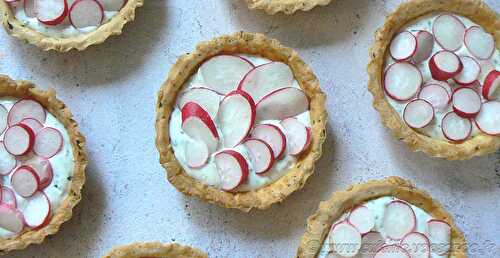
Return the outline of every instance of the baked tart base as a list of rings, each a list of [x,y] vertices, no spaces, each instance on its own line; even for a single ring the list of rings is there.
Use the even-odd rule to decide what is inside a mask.
[[[209,258],[206,254],[194,248],[187,246],[183,246],[176,243],[167,244],[163,244],[158,242],[151,242],[149,243],[133,243],[128,245],[120,246],[114,248],[106,255],[102,258],[135,258],[150,257],[173,258]]]
[[[246,0],[250,9],[256,9],[263,10],[267,13],[272,15],[277,13],[282,12],[288,15],[292,14],[299,10],[304,11],[308,11],[312,9],[317,6],[325,6],[329,4],[332,0]]]

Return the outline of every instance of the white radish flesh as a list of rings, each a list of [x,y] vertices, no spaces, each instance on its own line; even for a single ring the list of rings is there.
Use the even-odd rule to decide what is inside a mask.
[[[361,247],[361,235],[359,231],[353,226],[346,222],[342,222],[334,226],[331,231],[329,235],[329,241],[333,246],[333,250],[338,254],[343,257],[353,257],[358,254]]]
[[[215,125],[209,114],[202,108],[197,104],[193,102],[188,102],[182,109],[182,129],[187,135],[196,140],[204,142],[207,146],[211,154],[217,149],[219,140],[219,136]]]
[[[196,86],[185,91],[179,98],[178,105],[180,109],[189,102],[195,102],[201,107],[208,112],[211,117],[214,119],[218,111],[219,104],[223,97],[224,96],[220,94],[211,89],[207,88],[203,86]]]
[[[69,10],[68,4],[66,0],[35,0],[35,12],[37,15],[38,20],[42,23],[46,25],[53,26],[57,25],[63,22],[67,15]]]
[[[0,136],[4,132],[8,125],[7,119],[8,117],[8,112],[6,108],[2,105],[0,103]]]
[[[408,62],[399,62],[393,64],[389,66],[385,73],[384,80],[384,87],[387,94],[392,98],[396,100],[407,100],[413,97],[417,93],[421,86],[423,81],[422,75],[419,69],[414,65]]]
[[[462,64],[460,59],[455,53],[448,51],[440,51],[435,54],[429,61],[429,67],[433,79],[441,81],[445,81],[452,78],[457,75],[461,72],[463,68],[463,64]]]
[[[418,64],[426,60],[431,56],[433,48],[434,48],[434,37],[431,33],[427,31],[422,30],[417,32],[416,36],[417,42],[417,49],[415,54],[412,59],[414,63]]]
[[[415,99],[407,104],[404,109],[403,118],[406,123],[409,127],[417,129],[422,128],[428,125],[434,118],[434,108],[430,103],[425,100],[421,99]]]
[[[491,70],[493,71],[489,72],[484,81],[482,92],[483,97],[488,100],[500,100],[500,71],[495,70]]]
[[[460,116],[466,118],[470,118],[476,116],[479,112],[482,106],[481,99],[480,95],[473,89],[468,87],[463,87],[456,90],[452,96],[453,110]]]
[[[48,197],[42,192],[38,191],[32,196],[26,199],[26,204],[22,210],[24,215],[25,223],[28,227],[33,228],[38,228],[44,224],[47,220],[50,214],[50,210],[51,206]]]
[[[272,167],[275,161],[272,149],[267,143],[261,140],[257,139],[247,139],[244,144],[247,148],[250,154],[250,159],[256,174],[262,174],[268,172]]]
[[[204,142],[199,141],[195,141],[186,145],[185,154],[186,159],[187,161],[187,165],[192,168],[200,168],[204,166],[207,162],[209,158],[210,154],[210,152],[207,146]]]
[[[49,127],[45,127],[36,134],[35,143],[33,149],[36,154],[42,157],[47,159],[57,155],[62,148],[63,144],[63,137],[61,133],[57,129]]]
[[[405,236],[402,240],[400,244],[404,249],[408,251],[412,258],[429,258],[430,256],[430,242],[428,238],[424,234],[417,232],[412,232]]]
[[[451,234],[451,226],[447,222],[440,220],[431,220],[427,222],[427,235],[429,238],[432,247],[430,252],[440,255],[444,255],[449,252],[450,248]]]
[[[459,142],[464,140],[468,138],[472,131],[472,124],[470,120],[466,118],[462,118],[453,112],[448,112],[443,118],[441,124],[442,131],[444,136],[450,141]]]
[[[53,176],[53,171],[52,166],[49,160],[43,158],[36,155],[31,155],[28,157],[30,158],[23,161],[22,164],[23,165],[31,167],[33,170],[38,176],[40,181],[39,190],[41,190],[45,188],[52,182]]]
[[[217,171],[220,177],[221,186],[222,190],[229,191],[233,190],[243,183],[247,179],[249,171],[247,162],[241,154],[233,150],[225,150],[215,155],[215,162],[217,167]]]
[[[362,236],[362,243],[358,258],[373,258],[373,257],[379,249],[385,245],[385,240],[379,232],[375,232],[373,231],[367,233]]]
[[[453,94],[453,90],[451,85],[448,82],[444,81],[440,81],[431,79],[427,81],[427,82],[424,86],[424,87],[435,84],[440,86],[444,88],[447,92],[451,100],[451,95]]]
[[[475,121],[476,124],[481,131],[489,135],[500,136],[500,101],[490,101],[483,103],[480,113],[476,116]]]
[[[375,258],[411,258],[410,254],[403,248],[401,246],[397,245],[386,245],[378,250],[374,257]]]
[[[443,86],[436,84],[430,84],[425,86],[424,86],[420,92],[418,97],[428,102],[436,109],[445,110],[443,109],[447,108],[451,98],[448,92]]]
[[[382,227],[383,227],[387,236],[393,240],[397,240],[401,239],[406,235],[414,230],[416,226],[416,219],[415,214],[412,208],[406,203],[402,201],[393,201],[387,205],[384,215],[382,223]]]
[[[24,222],[23,224],[24,219],[22,213],[21,213],[14,208],[10,206],[1,203],[0,208],[0,227],[14,233],[19,233],[23,230],[24,226]]]
[[[213,57],[201,65],[200,70],[204,80],[210,88],[222,94],[226,94],[237,89],[238,85],[245,75],[253,69],[253,65],[246,60],[240,57],[231,55],[220,55]]]
[[[260,102],[257,103],[257,121],[270,120],[281,120],[292,117],[296,116],[304,112],[308,111],[309,107],[309,102],[307,97],[305,93],[300,89],[295,88],[291,87],[287,87],[274,91],[262,98]]]
[[[365,234],[371,231],[375,225],[375,219],[373,213],[365,206],[358,206],[352,210],[348,218],[348,222],[356,228],[361,234]]]
[[[478,62],[474,59],[468,56],[460,56],[461,63],[463,64],[463,68],[461,72],[454,77],[455,82],[456,82],[461,85],[466,86],[476,82],[481,71],[481,68]]]
[[[38,120],[39,122],[44,123],[46,118],[46,112],[44,108],[37,102],[33,100],[26,99],[22,99],[14,104],[9,112],[8,119],[8,124],[11,126],[17,124],[26,118],[32,118]]]
[[[32,130],[35,134],[43,128],[43,124],[42,124],[37,120],[33,118],[24,118],[20,123],[25,125],[31,128]]]
[[[251,133],[251,138],[259,139],[265,142],[272,148],[274,157],[277,160],[281,159],[286,149],[286,137],[280,128],[274,125],[270,124],[260,124],[255,126]]]
[[[69,18],[70,22],[75,28],[79,29],[89,27],[94,27],[99,26],[102,22],[104,18],[104,13],[102,5],[96,0],[76,0],[71,7],[69,11]]]
[[[292,71],[288,65],[280,62],[273,62],[265,64],[256,67],[247,74],[246,74],[244,78],[239,85],[239,89],[243,90],[249,93],[256,102],[259,102],[262,98],[270,93],[279,89],[292,86],[293,81],[294,77]]]
[[[446,50],[451,51],[456,51],[462,47],[464,38],[465,28],[464,24],[454,15],[444,14],[436,18],[433,25],[433,33],[436,40],[441,47]]]
[[[301,122],[295,118],[289,118],[282,121],[281,122],[282,127],[284,128],[284,132],[286,136],[287,142],[287,150],[290,155],[298,155],[305,151],[309,147],[311,140],[311,129]]]
[[[0,142],[0,175],[4,176],[10,174],[12,171],[17,165],[17,161],[15,157],[7,151],[5,147],[1,141]]]
[[[26,166],[21,166],[14,172],[11,178],[11,183],[12,187],[16,193],[23,197],[29,197],[33,195],[39,188],[39,183],[40,181],[38,176],[34,170],[30,167]]]
[[[397,61],[406,60],[412,57],[416,53],[417,47],[417,40],[415,36],[411,32],[407,31],[403,31],[394,37],[390,45],[390,49],[389,50],[391,57]]]
[[[256,111],[255,103],[254,102],[250,95],[242,91],[233,91],[227,95],[221,102],[217,116],[217,121],[222,133],[223,142],[225,147],[234,147],[242,142],[248,135],[255,121]]]
[[[35,8],[35,1],[37,0],[24,0],[24,10],[27,17],[33,18],[37,16]]]
[[[105,11],[118,11],[128,2],[125,0],[101,0],[101,4],[103,5]]]
[[[4,137],[4,145],[6,150],[13,155],[19,156],[24,155],[31,151],[35,138],[33,131],[28,127],[22,124],[18,124],[8,128],[5,132]]]
[[[494,39],[492,35],[486,32],[480,27],[476,26],[471,26],[473,27],[468,28],[466,32],[465,31],[464,41],[467,48],[472,55],[481,60],[485,60],[490,58],[493,54],[495,49],[495,43]]]
[[[2,194],[1,192],[2,199],[1,204],[10,206],[11,207],[16,208],[17,206],[17,202],[15,194],[12,189],[9,188],[5,186],[1,186],[1,188]]]

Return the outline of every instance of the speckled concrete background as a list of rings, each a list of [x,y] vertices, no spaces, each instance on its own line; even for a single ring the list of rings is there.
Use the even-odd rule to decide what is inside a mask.
[[[71,221],[67,222],[58,233],[39,246],[32,246],[23,251],[14,252],[6,257],[100,257],[115,245],[138,241],[159,241],[189,244],[208,252],[211,257],[290,257],[294,255],[308,217],[322,200],[328,198],[330,194],[351,184],[392,175],[398,175],[412,180],[420,187],[428,191],[452,213],[469,241],[471,257],[500,257],[500,221],[500,153],[463,162],[451,162],[429,158],[423,154],[410,152],[405,145],[395,140],[381,124],[378,115],[371,106],[372,98],[366,89],[368,52],[375,30],[383,24],[384,16],[393,10],[400,1],[364,0],[341,0],[326,7],[288,17],[281,15],[271,16],[248,10],[243,0],[149,0],[138,13],[137,20],[126,28],[124,35],[109,40],[104,44],[84,51],[65,54],[45,53],[10,37],[1,29],[0,34],[0,71],[17,79],[31,80],[44,87],[54,87],[73,112],[87,138],[90,159],[83,199]],[[239,30],[262,32],[296,49],[315,71],[328,95],[329,124],[328,137],[317,171],[302,190],[294,194],[283,203],[265,211],[258,211],[247,214],[206,204],[178,193],[165,179],[154,143],[154,127],[156,94],[169,69],[179,55],[192,50],[197,42]],[[488,0],[489,5],[500,12],[500,1]]]

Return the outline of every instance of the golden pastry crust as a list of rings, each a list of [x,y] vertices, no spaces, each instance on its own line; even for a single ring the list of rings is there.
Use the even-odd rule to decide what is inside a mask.
[[[314,165],[322,153],[322,145],[326,136],[326,131],[327,114],[325,108],[325,95],[321,90],[318,80],[310,68],[303,62],[295,51],[281,45],[278,41],[269,39],[263,35],[243,32],[219,37],[210,41],[200,43],[193,53],[186,54],[180,57],[170,71],[168,78],[161,88],[158,94],[156,128],[157,135],[156,140],[156,145],[160,153],[160,162],[167,172],[167,178],[177,189],[187,195],[197,197],[205,201],[229,208],[236,208],[247,212],[253,208],[265,209],[274,203],[280,202],[293,192],[303,187],[307,179],[314,172]],[[261,56],[271,60],[278,61],[288,64],[292,70],[296,79],[310,100],[310,107],[312,140],[309,148],[297,160],[294,166],[283,176],[275,182],[255,191],[231,193],[222,191],[214,187],[202,183],[189,176],[176,159],[170,141],[168,124],[178,94],[190,76],[195,73],[200,65],[207,59],[221,53],[243,53]]]
[[[410,182],[398,177],[390,177],[384,180],[375,180],[362,184],[355,185],[348,187],[346,191],[341,191],[333,193],[329,200],[321,202],[318,209],[313,215],[308,218],[306,231],[302,238],[297,253],[297,257],[304,258],[309,258],[316,257],[333,223],[342,215],[353,208],[356,205],[374,199],[385,196],[393,196],[405,201],[422,209],[437,219],[446,221],[452,228],[450,257],[461,258],[467,257],[466,244],[465,237],[455,224],[450,214],[445,211],[442,206],[427,193],[418,189]]]
[[[113,35],[120,35],[125,24],[135,19],[135,9],[143,5],[144,0],[128,0],[127,4],[113,17],[107,22],[103,24],[93,32],[87,33],[72,37],[66,38],[61,38],[45,35],[31,28],[22,24],[15,16],[8,4],[4,1],[0,0],[0,13],[2,16],[2,22],[6,30],[10,35],[34,45],[35,45],[45,51],[54,50],[61,52],[66,52],[72,49],[83,50],[90,46],[102,43],[109,37]]]
[[[46,91],[36,88],[34,84],[26,81],[14,81],[5,75],[0,75],[0,97],[32,98],[40,103],[64,125],[69,135],[74,157],[74,173],[68,190],[68,194],[62,202],[56,212],[52,216],[49,224],[41,229],[34,231],[27,231],[15,237],[4,239],[0,239],[0,254],[4,254],[13,250],[23,249],[32,244],[38,244],[42,243],[46,236],[54,234],[58,231],[61,225],[72,217],[72,210],[81,199],[81,190],[85,181],[85,169],[88,162],[85,147],[85,139],[79,131],[78,125],[73,119],[72,115],[68,107],[62,102],[56,98],[56,94],[54,90],[50,89]]]
[[[400,5],[395,12],[387,17],[384,26],[377,31],[374,44],[370,52],[371,61],[368,66],[369,81],[368,88],[374,98],[373,105],[380,114],[383,124],[392,130],[396,138],[404,142],[414,151],[422,151],[431,156],[453,160],[462,160],[494,152],[500,148],[500,137],[491,136],[484,134],[480,134],[460,143],[451,143],[447,141],[432,138],[414,131],[404,123],[397,112],[391,106],[386,99],[382,84],[382,74],[384,70],[386,52],[393,37],[404,25],[424,15],[434,12],[452,12],[469,18],[494,36],[497,48],[500,48],[500,20],[495,12],[490,9],[482,0],[452,0],[446,1],[424,0],[412,0]]]
[[[263,10],[267,13],[272,15],[277,13],[282,12],[288,15],[292,14],[300,10],[304,11],[308,11],[312,9],[317,6],[325,6],[329,4],[332,0],[246,0],[250,9],[256,9]]]
[[[133,243],[128,245],[120,246],[114,248],[105,256],[102,258],[140,258],[144,257],[173,258],[209,258],[206,254],[194,248],[187,246],[183,246],[176,243],[167,244],[163,244],[158,242],[151,242],[149,243]]]

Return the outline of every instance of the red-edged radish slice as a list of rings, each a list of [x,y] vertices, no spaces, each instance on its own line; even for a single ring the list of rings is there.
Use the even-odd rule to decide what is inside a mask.
[[[386,207],[384,215],[382,224],[386,234],[390,238],[396,240],[402,239],[406,235],[414,230],[416,226],[416,217],[414,212],[410,205],[402,201],[396,200],[389,203]]]
[[[24,0],[24,10],[27,17],[35,18],[37,16],[35,6],[35,1],[37,0]]]
[[[361,247],[361,235],[359,231],[353,226],[346,222],[342,222],[335,225],[332,229],[329,235],[329,240],[332,245],[335,252],[343,257],[353,257],[358,254]]]
[[[241,154],[233,150],[225,150],[215,155],[215,161],[217,168],[218,173],[220,177],[222,190],[227,191],[233,190],[242,184],[248,177],[249,171],[247,162]]]
[[[281,122],[282,127],[284,128],[284,132],[286,136],[287,140],[287,150],[290,155],[299,155],[309,147],[311,140],[311,129],[295,118],[289,118],[282,121]]]
[[[14,233],[21,233],[24,228],[24,219],[22,213],[18,211],[14,208],[8,205],[2,204],[0,206],[0,227]]]
[[[258,102],[265,96],[272,92],[282,88],[292,86],[293,81],[294,77],[292,71],[288,65],[280,62],[271,62],[256,67],[247,74],[245,75],[244,79],[240,82],[239,89],[243,90],[249,93],[256,102]]]
[[[444,81],[440,81],[431,79],[427,81],[427,83],[423,86],[425,87],[431,85],[436,84],[443,87],[448,93],[450,97],[450,101],[451,99],[451,95],[453,94],[453,90],[451,85],[448,82]]]
[[[385,73],[384,78],[384,88],[389,97],[393,98],[393,99],[402,101],[411,99],[419,90],[422,84],[423,80],[422,74],[418,68],[414,65],[408,62],[398,62],[389,66]]]
[[[10,174],[12,171],[17,165],[17,161],[15,157],[7,151],[3,143],[0,140],[0,175],[4,176]]]
[[[11,126],[17,124],[26,118],[33,118],[37,120],[42,123],[44,123],[46,118],[46,112],[42,105],[37,102],[33,100],[27,99],[22,99],[14,104],[9,112],[8,119],[8,124]]]
[[[224,96],[211,89],[201,86],[197,86],[187,90],[180,96],[178,101],[178,105],[180,109],[188,102],[194,102],[207,111],[212,118],[215,118],[217,114],[220,102],[223,97]]]
[[[2,200],[1,204],[6,205],[8,205],[14,208],[18,207],[17,206],[17,202],[15,194],[13,190],[5,186],[1,186],[2,194],[1,192]]]
[[[309,110],[309,102],[307,97],[305,93],[301,89],[290,87],[286,87],[275,91],[270,93],[262,98],[257,104],[257,121],[270,120],[281,120],[299,115],[300,114]]]
[[[430,57],[432,53],[432,51],[434,47],[434,37],[430,32],[423,30],[421,30],[417,32],[415,36],[417,40],[417,48],[415,53],[412,59],[414,63],[418,64],[424,61]]]
[[[466,118],[470,118],[476,116],[479,112],[482,106],[481,99],[480,95],[473,89],[468,87],[463,87],[455,90],[454,94],[452,96],[452,100],[453,110],[460,116]]]
[[[373,258],[411,258],[411,255],[402,247],[398,245],[386,245],[379,249]]]
[[[70,22],[75,28],[80,29],[82,28],[99,26],[102,22],[104,18],[104,11],[102,5],[96,0],[76,0],[72,5],[69,11],[69,18]]]
[[[433,28],[433,33],[436,40],[441,47],[446,50],[451,51],[456,51],[461,48],[463,44],[463,40],[465,32],[465,26],[456,16],[448,14],[444,14],[439,16],[434,20]]]
[[[431,245],[431,252],[440,255],[444,255],[449,252],[450,248],[451,234],[451,226],[447,222],[440,220],[431,220],[427,222],[427,235],[430,241]]]
[[[477,26],[472,26],[465,31],[464,41],[467,48],[472,55],[481,60],[485,60],[490,58],[493,54],[495,49],[495,43],[494,39],[492,35],[484,31],[481,27]]]
[[[400,246],[401,245],[411,256],[411,258],[429,258],[430,256],[430,242],[428,238],[428,237],[421,233],[417,232],[412,232],[408,234],[401,240]]]
[[[446,108],[447,108],[451,98],[449,93],[448,92],[443,86],[436,84],[430,84],[425,86],[424,86],[420,92],[419,93],[418,97],[430,103],[434,108],[434,109],[438,109],[442,110]]]
[[[489,72],[484,81],[482,92],[483,97],[488,100],[500,99],[500,71],[495,70],[491,70],[493,71]]]
[[[250,159],[256,174],[262,174],[268,172],[273,166],[275,161],[272,149],[267,143],[262,140],[258,139],[247,139],[244,144],[249,151],[250,155]]]
[[[436,80],[445,81],[452,78],[460,73],[463,69],[463,65],[459,57],[454,53],[449,51],[443,50],[445,51],[440,51],[433,55],[429,62],[429,68],[431,72],[432,78]]]
[[[48,198],[42,191],[38,191],[26,200],[26,204],[23,208],[24,219],[27,226],[31,228],[37,228],[43,225],[47,220],[50,214],[50,210],[51,206]]]
[[[205,83],[212,89],[223,94],[226,94],[237,89],[240,82],[244,77],[248,73],[254,68],[253,65],[246,60],[238,56],[230,55],[219,55],[211,58],[201,65],[200,71]]]
[[[411,32],[407,31],[403,31],[395,36],[391,42],[389,51],[392,58],[398,61],[406,60],[412,57],[416,53],[417,47],[417,40],[415,36]]]
[[[39,188],[39,190],[42,190],[48,186],[52,182],[53,176],[53,171],[52,166],[49,160],[43,158],[36,155],[30,155],[29,159],[24,160],[21,165],[23,165],[31,167],[38,176],[40,181]]]
[[[7,121],[8,113],[7,109],[2,105],[0,103],[0,136],[4,132],[8,125]]]
[[[127,0],[101,0],[100,4],[101,3],[106,11],[119,11],[127,2]]]
[[[422,128],[428,125],[434,118],[434,109],[431,103],[425,100],[421,99],[415,99],[410,102],[405,106],[403,114],[403,118],[405,122],[409,127],[417,129]]]
[[[182,128],[184,132],[192,138],[203,142],[206,144],[211,154],[213,152],[217,149],[219,138],[219,136],[215,125],[209,114],[200,106],[193,102],[188,102],[182,109]]]
[[[69,10],[67,0],[35,0],[35,12],[39,21],[45,25],[54,26],[62,23],[68,14]]]
[[[349,216],[348,218],[348,222],[356,228],[361,234],[365,234],[371,231],[375,225],[375,219],[372,212],[365,206],[360,205],[362,206],[358,206],[351,211]]]
[[[483,103],[480,113],[476,116],[475,121],[476,124],[481,131],[489,135],[500,136],[500,101],[490,101]]]
[[[466,118],[459,117],[455,112],[449,112],[442,118],[441,126],[443,134],[448,140],[458,142],[465,140],[469,137],[472,131],[472,124],[470,120]]]
[[[186,159],[187,161],[187,165],[192,168],[200,168],[204,166],[207,162],[209,158],[210,154],[210,152],[207,146],[204,142],[199,141],[195,141],[186,145],[185,154]]]
[[[357,258],[372,258],[377,252],[377,251],[385,245],[385,240],[379,232],[372,231],[367,233],[362,236],[362,243],[361,248],[359,252],[359,257],[357,255]]]
[[[41,123],[37,120],[33,118],[24,118],[20,123],[25,125],[31,128],[32,130],[35,134],[39,131],[44,127],[42,123]]]
[[[13,155],[19,156],[24,155],[30,152],[34,144],[35,139],[35,135],[31,129],[27,126],[23,124],[19,124],[8,128],[5,132],[4,137],[4,145],[6,150]]]
[[[255,121],[256,113],[256,109],[255,104],[251,96],[245,92],[237,90],[230,93],[224,97],[220,104],[217,116],[217,121],[222,133],[224,146],[229,147],[234,147],[242,142],[248,135]]]
[[[44,158],[48,159],[56,155],[62,149],[63,145],[63,137],[61,133],[57,129],[50,127],[45,127],[36,134],[35,143],[33,149],[36,154]]]
[[[32,196],[39,188],[40,179],[35,171],[31,167],[27,166],[21,166],[14,172],[11,178],[11,184],[16,193],[26,198]]]
[[[458,84],[465,86],[471,85],[473,83],[477,80],[481,70],[480,64],[473,58],[468,56],[460,56],[461,63],[463,64],[463,68],[461,72],[454,77],[454,81]]]
[[[274,125],[270,124],[259,124],[254,127],[251,133],[251,138],[259,139],[265,142],[272,148],[274,157],[277,160],[281,159],[285,153],[287,141],[286,142],[286,137],[280,128]]]

